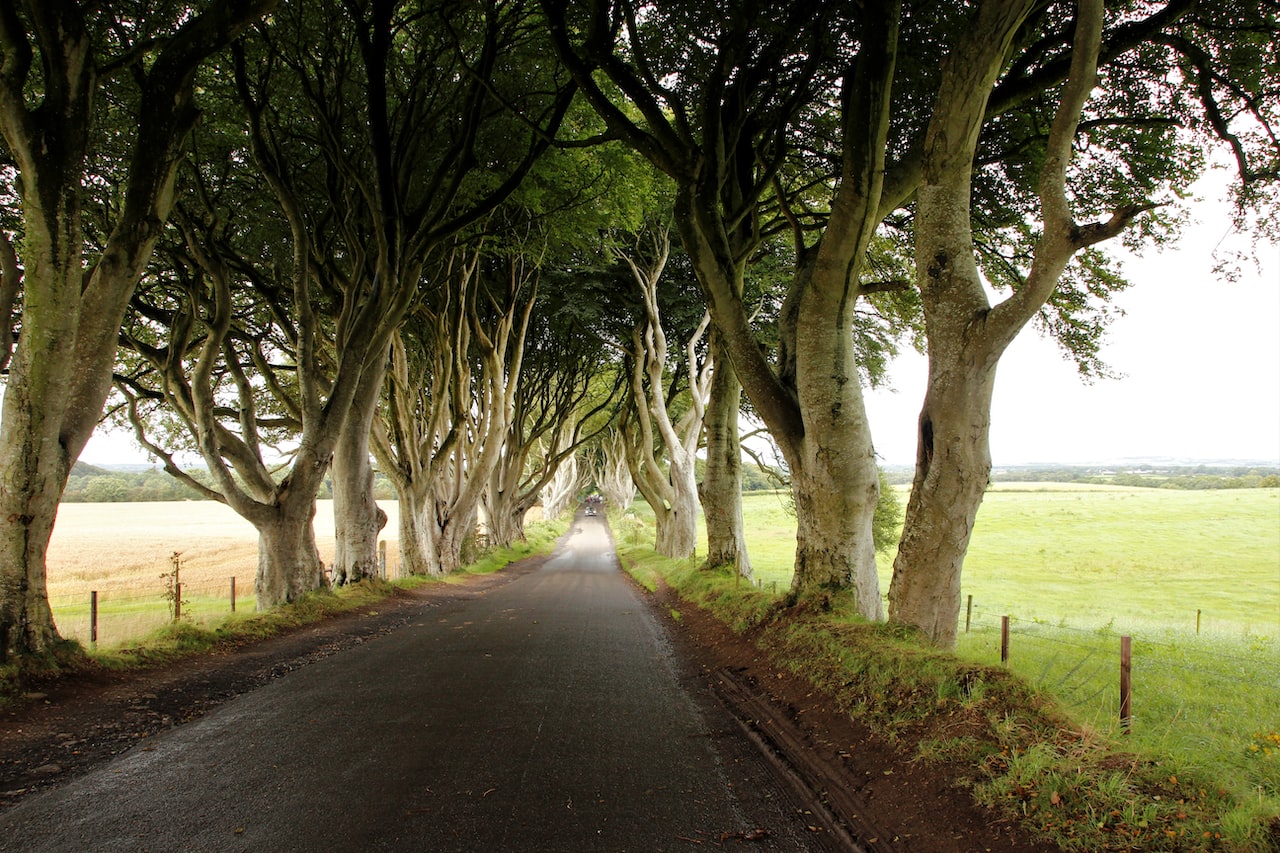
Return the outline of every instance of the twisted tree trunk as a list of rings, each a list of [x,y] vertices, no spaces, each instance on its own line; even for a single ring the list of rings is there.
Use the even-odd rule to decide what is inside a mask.
[[[713,371],[704,424],[706,440],[706,465],[699,491],[707,532],[708,552],[703,567],[733,566],[738,574],[744,577],[751,577],[752,572],[744,535],[742,508],[741,451],[739,437],[739,414],[742,390],[724,347],[722,336],[713,326],[711,339]]]

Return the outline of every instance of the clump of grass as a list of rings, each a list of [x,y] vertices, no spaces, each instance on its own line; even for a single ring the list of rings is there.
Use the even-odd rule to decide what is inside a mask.
[[[81,671],[90,665],[89,659],[78,642],[71,640],[58,640],[38,654],[32,654],[11,660],[0,666],[0,709],[10,705],[24,693],[65,674]]]
[[[1265,801],[1246,802],[1202,772],[1171,757],[1128,752],[1107,735],[1075,723],[1054,697],[1002,668],[966,661],[929,647],[909,628],[864,622],[854,615],[852,595],[835,595],[823,606],[785,606],[783,599],[736,583],[730,571],[698,571],[686,561],[665,561],[635,546],[627,550],[624,566],[641,566],[766,650],[777,665],[791,669],[828,693],[839,708],[866,724],[921,761],[943,763],[958,771],[978,802],[1007,819],[1018,820],[1034,834],[1072,851],[1269,851],[1279,849],[1280,825]],[[1269,731],[1255,741],[1262,760],[1268,760]]]

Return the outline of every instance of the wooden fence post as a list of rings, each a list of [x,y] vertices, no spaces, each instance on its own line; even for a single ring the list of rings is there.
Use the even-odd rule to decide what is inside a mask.
[[[233,614],[236,610],[236,577],[231,575],[230,582],[230,609]]]
[[[1132,662],[1131,649],[1131,637],[1127,635],[1121,637],[1120,656],[1120,720],[1124,733],[1128,733],[1131,723],[1131,666]]]
[[[182,584],[176,581],[173,586],[174,590],[174,623],[181,621],[182,593]]]
[[[1197,609],[1196,620],[1196,634],[1199,635],[1201,631],[1201,609]]]
[[[965,623],[965,633],[969,633],[970,629],[973,600],[972,593],[967,596],[966,616]]]
[[[1001,617],[1001,664],[1008,666],[1010,631],[1010,620],[1009,616],[1005,615]]]
[[[91,591],[90,610],[90,639],[91,643],[96,645],[98,638],[98,590]]]
[[[387,544],[386,540],[380,540],[378,545],[379,561],[381,579],[385,580],[387,577]]]

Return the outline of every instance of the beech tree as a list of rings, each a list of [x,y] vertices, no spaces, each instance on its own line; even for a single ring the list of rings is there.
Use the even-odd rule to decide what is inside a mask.
[[[333,459],[338,560],[333,577],[339,582],[359,580],[376,570],[376,533],[384,519],[373,502],[369,438],[393,336],[416,301],[428,261],[450,249],[454,236],[488,214],[514,191],[552,138],[572,98],[572,87],[557,84],[553,74],[532,75],[525,22],[525,8],[480,2],[446,10],[410,2],[292,6],[238,49],[232,79],[248,129],[249,152],[229,155],[233,170],[260,176],[276,200],[276,217],[287,223],[289,253],[233,249],[241,268],[256,271],[244,279],[246,292],[282,272],[290,278],[272,318],[287,328],[285,352],[296,383],[276,383],[296,397],[300,432],[287,470],[261,482],[257,494],[246,494],[228,470],[217,492],[258,526],[264,542],[259,570],[259,605],[288,600],[324,582],[310,530],[316,494]],[[267,463],[237,446],[243,430],[218,430],[196,417],[205,463],[213,468]],[[224,209],[216,218],[236,221],[238,243],[255,240],[263,225]],[[229,141],[245,139],[234,125],[222,125]],[[209,318],[208,329],[223,329]]]
[[[682,323],[682,344],[677,355],[670,352],[659,292],[670,257],[670,239],[665,227],[648,229],[651,244],[633,253],[620,253],[634,280],[641,299],[641,312],[624,347],[629,368],[630,399],[621,424],[627,443],[627,457],[632,479],[653,510],[656,522],[656,550],[664,556],[682,558],[691,556],[696,549],[698,504],[696,459],[711,376],[711,362],[706,352],[706,336],[711,318],[706,314],[690,329]],[[672,300],[667,300],[667,313],[673,313]]]
[[[536,296],[538,272],[518,256],[486,260],[481,247],[459,244],[438,271],[435,305],[421,305],[393,341],[389,391],[373,433],[373,447],[381,469],[394,485],[399,496],[401,565],[411,573],[447,574],[461,567],[464,550],[473,539],[484,493],[502,457],[520,383],[526,333]]]
[[[627,460],[626,440],[620,428],[615,424],[599,438],[589,452],[591,476],[608,505],[616,508],[619,513],[628,511],[633,502],[636,489]]]
[[[58,637],[47,600],[45,558],[59,499],[71,468],[97,424],[110,388],[118,331],[127,304],[172,207],[174,173],[188,132],[199,116],[193,83],[199,66],[275,5],[274,0],[233,0],[211,4],[165,4],[142,7],[37,0],[0,5],[0,129],[12,168],[8,189],[22,206],[21,232],[14,252],[9,239],[0,240],[3,265],[2,308],[7,319],[18,302],[19,332],[9,357],[0,431],[0,515],[5,519],[0,538],[0,659],[44,651]],[[84,219],[85,204],[100,204],[111,211],[109,230],[91,239]],[[118,164],[96,155],[117,149]]]
[[[1275,95],[1280,76],[1240,54],[1237,37],[1274,54],[1279,22],[1272,7],[1197,10],[1193,3],[1142,4],[1108,24],[1102,0],[1083,0],[1055,15],[1033,2],[986,0],[968,16],[946,59],[920,156],[922,178],[916,194],[915,225],[917,278],[926,320],[930,376],[920,417],[916,471],[890,593],[890,618],[920,628],[932,642],[949,648],[956,641],[963,557],[990,474],[990,409],[997,362],[1013,338],[1038,315],[1051,327],[1078,305],[1080,289],[1059,289],[1073,259],[1090,247],[1135,229],[1136,219],[1172,198],[1196,177],[1205,137],[1220,137],[1236,157],[1242,195],[1257,204],[1277,177],[1280,145],[1272,131],[1280,114]],[[983,181],[1018,187],[1019,169],[1032,202],[1015,223],[991,221],[992,204],[981,198]],[[1073,332],[1068,316],[1065,342],[1091,370],[1097,336]],[[1036,153],[1032,162],[980,143],[980,134]],[[993,305],[983,282],[987,279],[1012,284],[1012,293]],[[1037,109],[1045,109],[1041,132],[1019,138],[1033,124]],[[1075,212],[1082,208],[1104,218],[1081,225]],[[1169,67],[1183,78],[1170,93]],[[1027,91],[1037,91],[1038,104],[1024,104]],[[1007,257],[989,248],[1000,243],[1011,248]],[[1159,221],[1145,225],[1147,235],[1161,228]],[[992,224],[1007,231],[1001,242]],[[1188,133],[1199,122],[1206,132]]]
[[[601,340],[576,322],[578,313],[564,310],[566,303],[584,294],[570,286],[556,288],[555,300],[541,299],[535,307],[526,343],[523,367],[516,386],[513,412],[501,457],[483,496],[491,544],[505,546],[524,537],[524,519],[528,511],[554,483],[563,498],[551,501],[555,516],[561,514],[578,490],[578,452],[612,424],[616,411],[615,397],[622,387],[620,371],[610,384]],[[566,468],[564,480],[557,479],[561,467]]]
[[[820,594],[854,584],[864,616],[880,616],[869,525],[875,496],[873,451],[856,378],[866,363],[850,340],[858,303],[898,281],[881,279],[868,259],[877,237],[924,228],[924,246],[946,251],[946,265],[917,246],[921,298],[929,318],[932,393],[921,421],[920,464],[905,536],[895,616],[936,634],[937,623],[954,620],[954,594],[921,577],[921,600],[946,601],[944,617],[906,602],[909,573],[959,564],[989,464],[985,459],[988,378],[964,386],[961,367],[986,359],[976,372],[990,371],[1011,334],[1035,316],[1085,363],[1095,368],[1102,302],[1123,282],[1087,247],[1135,222],[1139,238],[1169,234],[1170,220],[1141,210],[1186,186],[1202,161],[1191,146],[1176,143],[1179,131],[1222,139],[1237,162],[1245,197],[1266,199],[1259,187],[1275,178],[1275,11],[1265,2],[1202,9],[1190,0],[1124,2],[1103,24],[1098,62],[1106,84],[1067,135],[1052,129],[1073,59],[1074,4],[989,2],[921,11],[898,1],[775,8],[745,0],[710,10],[690,4],[544,0],[556,47],[612,130],[676,181],[677,223],[747,395],[780,447],[792,477],[799,523],[794,595]],[[741,285],[754,251],[781,216],[795,236],[796,270],[782,306],[776,348],[762,348],[745,312]],[[1096,226],[1077,225],[1050,184],[1049,137],[1060,151],[1087,136],[1066,194],[1072,205],[1109,216]],[[990,282],[1011,284],[1017,294],[1007,307],[988,310],[976,275],[949,271],[971,253]],[[989,327],[992,341],[962,347],[945,342]],[[938,228],[978,239],[938,245]],[[943,428],[947,408],[962,405],[972,413]],[[939,445],[943,429],[980,437]],[[966,168],[974,193],[963,198],[955,192]],[[942,568],[933,576],[956,584],[959,570]],[[1073,229],[1070,249],[1052,231]],[[936,283],[964,281],[953,291]]]

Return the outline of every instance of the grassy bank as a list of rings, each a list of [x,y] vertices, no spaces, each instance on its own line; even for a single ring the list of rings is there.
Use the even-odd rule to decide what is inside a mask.
[[[860,622],[846,613],[778,613],[776,600],[789,583],[795,530],[782,498],[761,495],[747,500],[749,547],[763,590],[738,585],[727,575],[706,575],[654,557],[646,520],[616,522],[625,562],[643,579],[660,572],[672,585],[830,692],[846,711],[873,725],[924,761],[957,762],[966,768],[974,796],[1073,850],[1273,850],[1280,806],[1280,687],[1276,673],[1280,609],[1280,493],[1151,493],[1147,490],[1045,489],[992,494],[981,512],[965,582],[982,604],[957,657],[924,649],[905,633]],[[1128,735],[1115,722],[1118,630],[1134,633],[1136,718]],[[998,666],[998,615],[1018,612],[1010,670]],[[1215,613],[1196,636],[1193,604]]]

